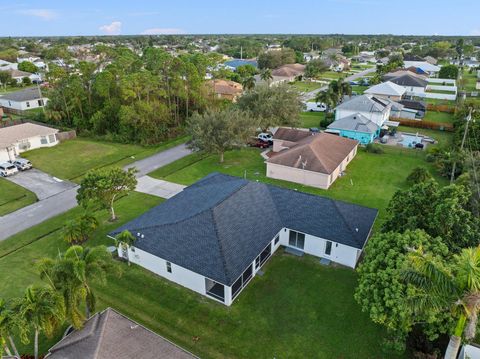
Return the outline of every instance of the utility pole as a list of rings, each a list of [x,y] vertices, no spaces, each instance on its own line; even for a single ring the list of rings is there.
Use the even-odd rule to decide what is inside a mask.
[[[464,145],[466,140],[468,129],[469,124],[471,120],[472,114],[472,108],[470,108],[469,113],[469,114],[466,119],[466,123],[464,132],[461,144],[460,151],[461,152],[463,151]],[[450,179],[450,183],[453,183],[455,175],[456,165],[456,161],[454,161],[453,165]]]

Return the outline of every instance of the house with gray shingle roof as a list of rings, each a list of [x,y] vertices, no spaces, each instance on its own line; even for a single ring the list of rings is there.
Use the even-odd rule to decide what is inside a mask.
[[[10,109],[19,110],[23,111],[37,108],[45,106],[49,98],[44,97],[41,92],[37,87],[32,87],[21,90],[5,94],[0,96],[0,106]]]
[[[377,124],[370,120],[360,113],[356,113],[342,118],[331,123],[327,128],[326,132],[335,133],[343,137],[357,140],[362,144],[367,144],[372,142],[379,136],[381,128]]]
[[[229,306],[242,290],[256,275],[263,265],[280,246],[327,259],[354,269],[369,236],[377,214],[377,210],[327,198],[213,172],[163,203],[108,234],[112,238],[126,229],[136,237],[134,245],[130,247],[120,244],[117,251],[120,256],[182,286]]]
[[[392,103],[390,100],[367,94],[358,96],[354,96],[337,106],[335,110],[335,120],[338,120],[344,117],[359,113],[371,121],[375,123],[380,127],[389,119],[391,110]]]

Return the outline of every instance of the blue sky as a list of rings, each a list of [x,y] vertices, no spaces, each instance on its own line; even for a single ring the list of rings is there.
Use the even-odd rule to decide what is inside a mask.
[[[22,0],[0,0],[0,36],[82,35],[109,34],[164,34],[245,33],[301,33],[324,34],[328,33],[365,34],[459,35],[480,35],[480,0],[404,0],[400,1],[380,0],[235,0],[135,0],[131,1],[117,0],[46,0],[42,1]]]

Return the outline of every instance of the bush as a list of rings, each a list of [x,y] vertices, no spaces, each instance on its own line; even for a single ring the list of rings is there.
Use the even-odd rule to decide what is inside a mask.
[[[380,145],[376,144],[370,143],[366,145],[365,150],[368,153],[379,154],[383,154],[384,152],[383,148]]]
[[[411,185],[422,183],[433,178],[427,169],[423,167],[417,167],[412,170],[412,171],[407,178],[407,182]]]

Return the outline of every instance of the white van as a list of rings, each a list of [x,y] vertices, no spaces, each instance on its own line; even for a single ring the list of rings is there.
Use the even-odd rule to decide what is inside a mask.
[[[325,104],[321,103],[309,102],[307,102],[305,103],[306,107],[306,112],[324,112],[327,110],[327,106]]]

